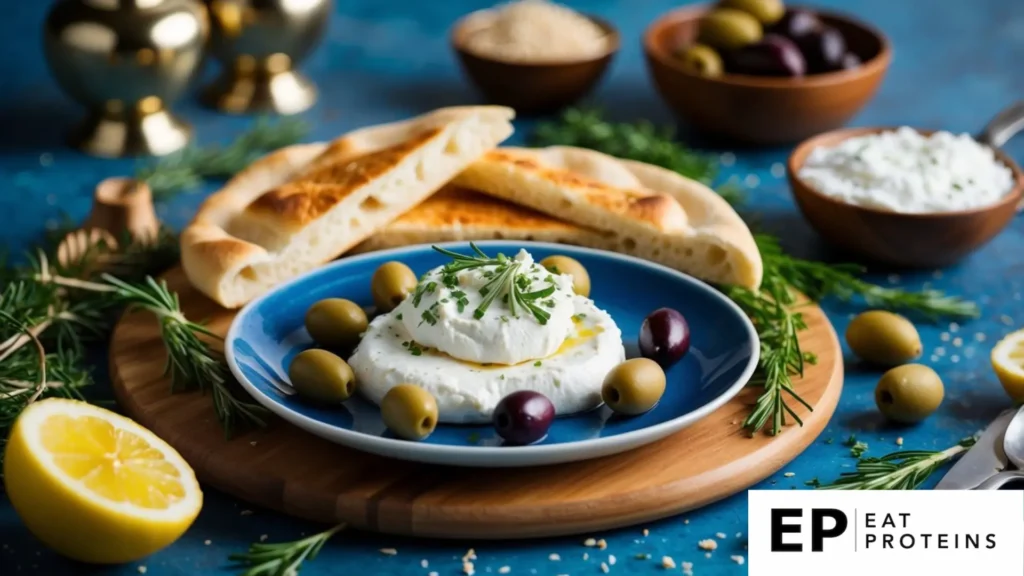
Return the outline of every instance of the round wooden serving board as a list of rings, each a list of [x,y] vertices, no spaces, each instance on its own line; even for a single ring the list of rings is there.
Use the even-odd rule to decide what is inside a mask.
[[[707,418],[673,436],[628,453],[577,463],[525,469],[480,469],[434,466],[386,459],[335,445],[274,418],[267,430],[255,430],[227,441],[214,415],[210,397],[197,393],[171,394],[169,379],[163,375],[166,356],[155,319],[148,312],[130,313],[119,322],[112,337],[110,363],[115,392],[126,413],[173,445],[192,466],[202,482],[252,503],[313,521],[346,522],[353,527],[402,535],[481,539],[524,538],[587,533],[649,521],[687,511],[736,493],[773,474],[799,454],[821,433],[834,411],[842,388],[842,357],[836,334],[821,309],[807,305],[803,310],[808,329],[800,337],[804,350],[816,352],[818,360],[796,384],[796,391],[815,408],[813,412],[797,407],[805,425],[788,427],[780,436],[748,438],[740,426],[757,394],[749,389]],[[225,334],[235,313],[221,308],[192,288],[179,268],[166,275],[169,286],[179,294],[186,317],[207,320],[213,332]]]

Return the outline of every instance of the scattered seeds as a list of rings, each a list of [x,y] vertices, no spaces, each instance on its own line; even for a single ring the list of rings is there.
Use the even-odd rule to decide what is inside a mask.
[[[959,362],[960,358],[959,355],[958,355],[955,354],[950,357],[951,362],[955,363]]]
[[[378,551],[382,554],[392,556],[396,556],[398,553],[397,549],[393,548],[383,548]]]
[[[664,556],[661,561],[662,567],[666,569],[674,569],[676,566],[675,562],[672,558],[668,556]]]
[[[698,542],[698,547],[704,550],[712,551],[717,549],[718,545],[716,540],[712,539],[705,539]]]
[[[710,559],[712,556],[711,552],[706,552],[704,557]]]
[[[689,519],[684,519],[683,522],[684,524],[688,524],[690,523]]]
[[[786,472],[785,474],[784,472],[784,477],[789,478],[794,477],[795,475],[795,473],[791,472]]]
[[[608,564],[601,562],[600,567],[601,571],[606,574],[610,571]]]
[[[589,547],[593,547],[597,545],[596,539],[592,538],[587,538],[583,543],[583,545]]]

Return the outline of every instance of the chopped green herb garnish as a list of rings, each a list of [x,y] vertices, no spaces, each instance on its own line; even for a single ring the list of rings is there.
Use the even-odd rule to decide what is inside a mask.
[[[433,326],[437,323],[437,318],[429,309],[422,312],[420,325],[425,322]]]
[[[536,367],[538,367],[542,365],[542,361],[539,360],[534,363],[535,368]]]
[[[556,388],[560,388],[561,384],[560,380],[558,379],[553,379],[553,383]]]
[[[869,447],[867,443],[861,442],[856,442],[850,449],[851,456],[855,458],[860,458],[863,453],[867,451]]]
[[[410,343],[409,349],[410,353],[414,356],[422,356],[423,350],[418,345],[414,343]]]
[[[509,318],[506,316],[502,315],[500,318],[500,319],[503,323],[507,323],[509,322]]]
[[[402,313],[398,313],[397,315],[396,313],[396,319],[398,320],[402,320],[403,316]]]
[[[819,479],[816,477],[811,479],[804,482],[804,485],[809,486],[816,488],[819,488],[821,485]]]

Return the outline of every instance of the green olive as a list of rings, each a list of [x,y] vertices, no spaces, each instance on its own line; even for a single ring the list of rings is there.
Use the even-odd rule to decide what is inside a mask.
[[[762,26],[756,18],[747,12],[730,8],[719,8],[709,13],[700,20],[698,42],[722,50],[734,50],[760,41],[763,34]]]
[[[939,376],[932,368],[919,364],[907,364],[889,370],[880,378],[875,391],[875,398],[878,408],[888,419],[903,423],[917,423],[933,413],[940,405],[944,396],[944,386]]]
[[[362,334],[367,329],[368,321],[365,311],[357,304],[349,300],[336,298],[329,298],[317,302],[308,309],[305,318],[305,326],[308,332],[315,342],[321,346],[336,350],[349,350],[357,345]]]
[[[846,340],[852,351],[860,358],[870,363],[882,366],[896,366],[917,358],[922,352],[922,345],[920,337],[914,325],[904,317],[887,311],[874,310],[861,313],[851,321],[846,331]]]
[[[666,377],[664,371],[655,361],[645,358],[636,358],[625,361],[614,368],[604,378],[602,389],[602,398],[607,405],[617,413],[628,415],[638,415],[651,410],[660,400],[666,388]]]
[[[420,440],[430,435],[434,430],[438,422],[438,408],[435,398],[426,390],[418,386],[410,384],[399,384],[388,391],[382,400],[380,406],[382,418],[387,427],[399,437],[410,440]]]
[[[288,370],[291,383],[300,396],[315,402],[327,404],[338,404],[348,399],[355,393],[356,387],[355,377],[351,368],[342,358],[330,352],[320,349],[310,349],[297,354],[291,363]]]
[[[371,289],[374,302],[380,312],[389,312],[399,305],[406,297],[414,291],[418,283],[415,275],[411,269],[401,262],[391,261],[380,266],[374,273],[371,283]]]
[[[720,77],[724,72],[724,66],[721,58],[717,52],[711,47],[701,44],[693,44],[695,45],[681,48],[676,54],[684,68],[693,73],[701,76],[710,77]]]
[[[540,263],[543,267],[556,274],[569,274],[573,279],[573,292],[584,297],[589,297],[591,287],[589,274],[583,265],[575,259],[566,256],[556,255],[543,259]]]
[[[767,26],[775,23],[782,18],[785,12],[785,7],[782,0],[720,0],[720,6],[740,10],[748,13],[755,17],[761,24]]]

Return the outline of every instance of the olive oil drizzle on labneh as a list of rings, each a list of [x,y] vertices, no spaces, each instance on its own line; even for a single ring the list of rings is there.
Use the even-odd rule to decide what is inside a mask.
[[[469,303],[464,290],[456,290],[460,285],[457,274],[462,271],[489,268],[480,273],[488,282],[478,290],[483,299],[472,312],[475,319],[482,318],[496,298],[500,297],[513,317],[518,318],[521,311],[528,313],[534,317],[539,324],[546,325],[551,316],[544,308],[555,308],[555,302],[551,299],[556,290],[553,276],[547,273],[545,277],[531,275],[524,269],[521,262],[499,253],[496,258],[491,258],[474,244],[469,244],[476,255],[465,255],[434,246],[434,250],[454,259],[442,268],[441,283],[450,290],[450,297],[455,299],[459,313],[464,312]],[[425,294],[433,294],[438,288],[438,282],[423,275],[412,296],[413,307],[418,309]],[[437,321],[437,310],[440,304],[450,301],[447,297],[436,301],[421,314],[421,321],[434,326]],[[535,282],[544,282],[548,285],[535,290]]]
[[[481,370],[490,370],[505,369],[519,366],[532,365],[537,368],[543,366],[543,360],[561,355],[591,340],[606,330],[598,324],[588,328],[582,326],[586,314],[577,314],[572,317],[576,330],[575,334],[566,338],[556,351],[545,358],[537,360],[528,360],[511,365],[494,363],[479,363],[459,359],[436,349],[422,346],[411,340],[404,341],[400,344],[414,356],[428,355],[447,358],[455,362]],[[396,332],[392,336],[399,337]]]

